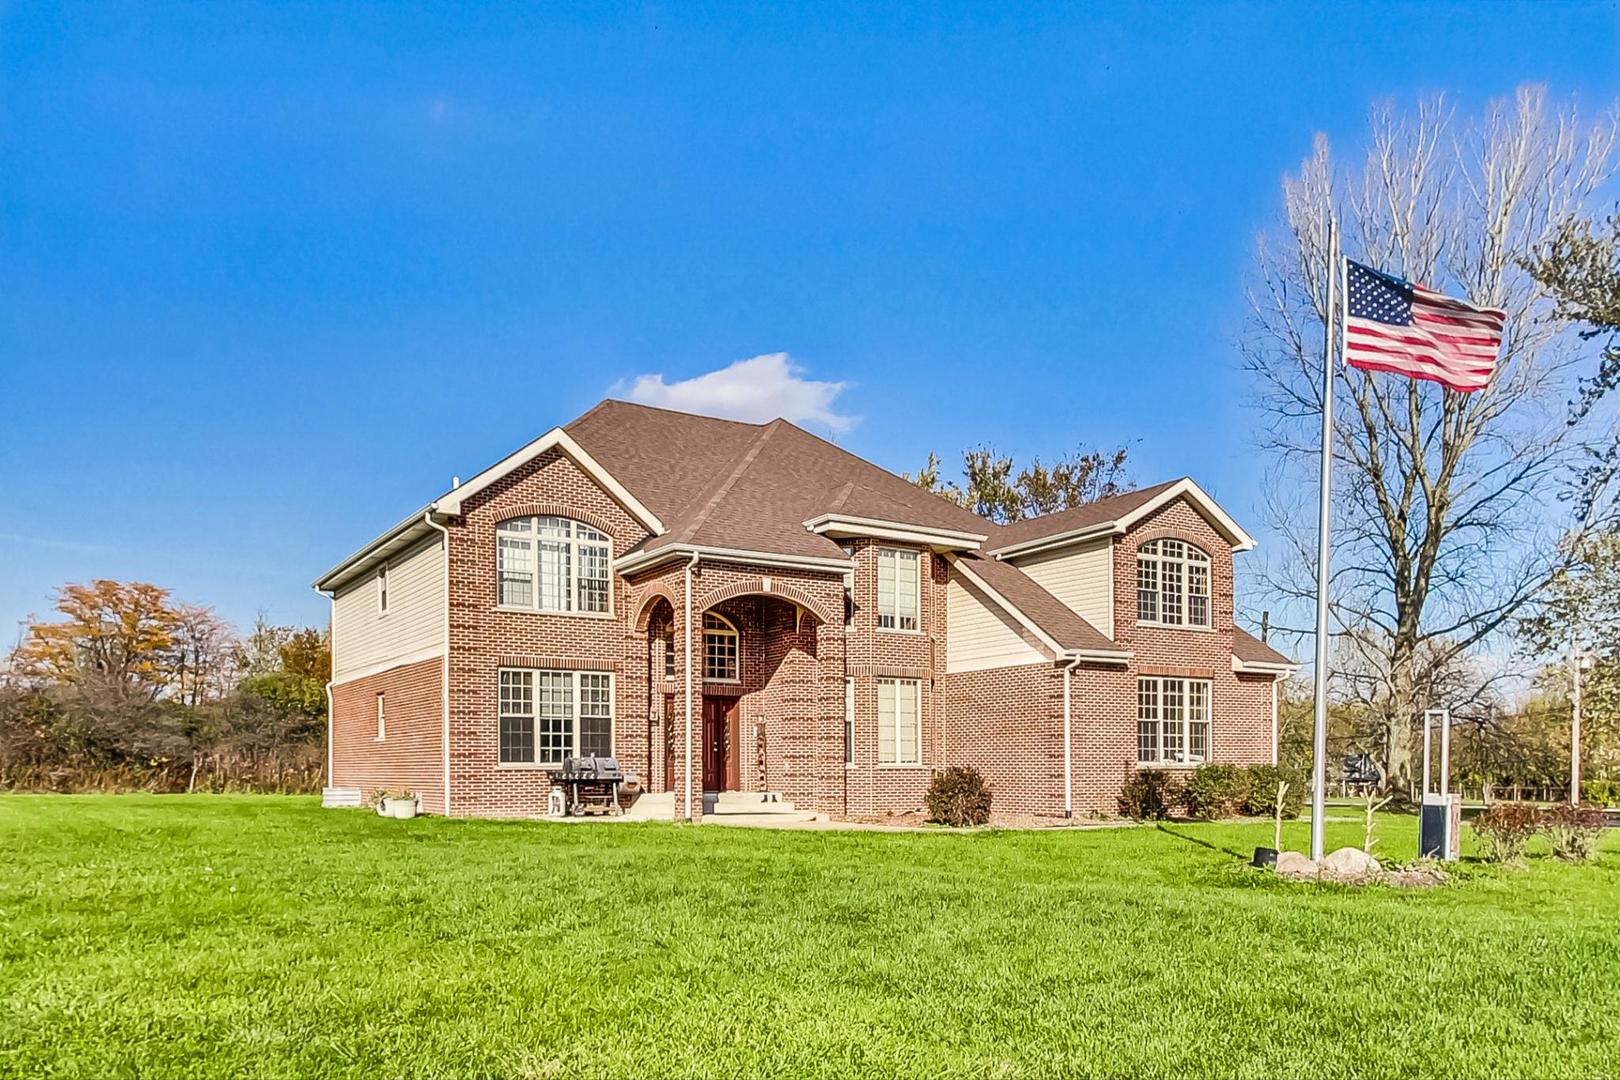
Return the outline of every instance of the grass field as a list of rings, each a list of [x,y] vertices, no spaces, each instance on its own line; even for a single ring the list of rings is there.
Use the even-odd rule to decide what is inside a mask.
[[[1083,832],[916,833],[778,832],[702,827],[383,820],[361,812],[321,811],[310,798],[210,796],[0,796],[0,1076],[455,1076],[1280,1075],[1609,1076],[1620,1072],[1620,841],[1613,833],[1599,862],[1576,868],[1539,857],[1519,872],[1465,863],[1451,887],[1427,891],[1291,885],[1240,868],[1241,855],[1270,835],[1266,825],[1182,825]],[[1404,854],[1415,848],[1411,819],[1386,819],[1381,849]],[[1329,847],[1361,840],[1359,824],[1330,825]],[[1290,826],[1290,847],[1306,842],[1301,824]]]

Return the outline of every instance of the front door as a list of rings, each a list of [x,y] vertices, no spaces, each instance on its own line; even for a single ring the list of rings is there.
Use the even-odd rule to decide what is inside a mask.
[[[705,697],[703,703],[702,746],[702,782],[704,791],[718,791],[727,789],[727,762],[730,722],[736,708],[735,701],[727,698]]]

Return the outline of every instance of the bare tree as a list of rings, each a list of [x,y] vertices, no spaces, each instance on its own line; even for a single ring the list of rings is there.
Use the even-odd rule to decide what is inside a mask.
[[[1261,572],[1273,602],[1304,614],[1314,593],[1316,468],[1321,420],[1321,351],[1326,300],[1325,220],[1331,208],[1342,220],[1346,253],[1363,262],[1507,311],[1498,373],[1486,390],[1462,395],[1422,382],[1341,367],[1336,372],[1334,525],[1331,614],[1346,647],[1360,653],[1356,681],[1337,680],[1334,691],[1367,704],[1383,731],[1382,762],[1391,781],[1407,787],[1414,772],[1414,727],[1439,672],[1492,636],[1530,602],[1560,565],[1559,536],[1571,523],[1553,495],[1561,482],[1612,430],[1595,415],[1570,424],[1565,404],[1579,382],[1580,351],[1521,259],[1543,248],[1570,215],[1585,213],[1613,168],[1614,120],[1583,127],[1573,109],[1550,110],[1540,88],[1521,88],[1511,101],[1494,101],[1477,120],[1460,124],[1443,98],[1426,102],[1410,113],[1384,104],[1373,109],[1365,158],[1357,172],[1336,169],[1325,137],[1284,188],[1285,231],[1262,239],[1248,296],[1251,318],[1242,345],[1265,414],[1260,443],[1272,455],[1270,510],[1285,551]]]

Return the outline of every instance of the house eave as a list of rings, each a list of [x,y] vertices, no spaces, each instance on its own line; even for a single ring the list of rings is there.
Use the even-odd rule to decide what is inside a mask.
[[[431,503],[419,509],[384,532],[324,573],[311,584],[313,589],[331,594],[351,581],[410,548],[434,531],[427,519],[431,516],[436,521],[443,521],[445,515],[439,512],[436,504]]]
[[[1107,521],[1051,536],[1038,538],[991,550],[988,554],[997,559],[1003,561],[1123,533],[1125,529],[1114,521]]]
[[[803,524],[808,531],[833,538],[857,537],[881,539],[926,545],[942,550],[979,550],[988,535],[942,529],[889,520],[867,518],[833,513],[828,513],[806,520]]]
[[[1245,661],[1234,654],[1232,658],[1232,669],[1234,673],[1268,675],[1279,677],[1288,677],[1296,673],[1300,668],[1299,664],[1261,661]]]
[[[818,570],[842,574],[848,572],[854,565],[853,559],[792,555],[741,549],[733,549],[691,544],[675,543],[651,552],[637,552],[619,558],[613,562],[613,569],[622,575],[654,568],[671,561],[688,560],[695,555],[702,560],[784,568]]]

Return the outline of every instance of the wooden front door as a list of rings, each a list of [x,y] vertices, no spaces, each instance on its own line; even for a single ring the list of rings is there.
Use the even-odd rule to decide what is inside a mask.
[[[728,762],[732,749],[732,737],[737,708],[736,700],[728,698],[704,697],[703,702],[702,747],[702,782],[704,791],[720,791],[730,789]]]

